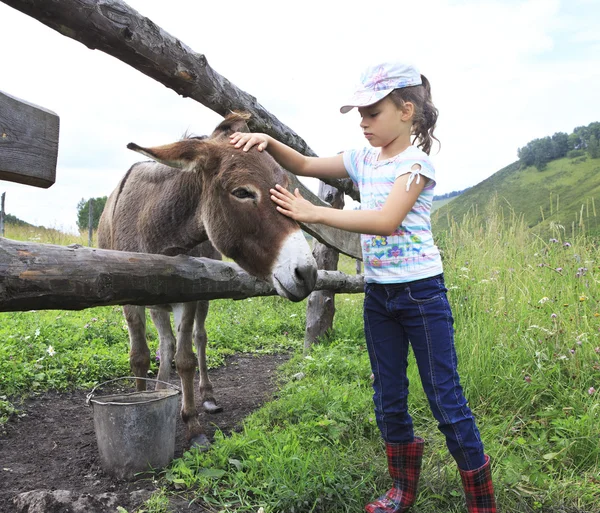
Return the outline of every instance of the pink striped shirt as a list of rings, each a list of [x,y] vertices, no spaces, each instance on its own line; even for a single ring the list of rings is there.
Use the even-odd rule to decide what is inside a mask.
[[[344,152],[343,157],[345,167],[350,177],[358,187],[361,195],[361,210],[381,210],[397,178],[405,174],[410,174],[407,186],[409,188],[412,182],[425,178],[427,183],[410,211],[392,235],[386,236],[362,234],[361,239],[365,277],[365,281],[377,283],[403,283],[439,275],[443,270],[442,263],[439,251],[433,240],[430,216],[435,184],[435,170],[428,155],[415,146],[411,146],[403,152],[387,160],[378,160],[380,150],[376,148],[366,148]],[[421,166],[417,172],[411,169],[415,163]]]

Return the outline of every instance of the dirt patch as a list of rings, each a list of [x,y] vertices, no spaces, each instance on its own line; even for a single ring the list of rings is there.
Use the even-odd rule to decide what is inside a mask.
[[[117,480],[104,473],[100,465],[94,429],[92,409],[85,405],[86,390],[67,394],[49,393],[26,402],[19,407],[24,415],[11,419],[0,433],[0,513],[12,513],[17,511],[12,499],[17,495],[34,490],[68,490],[74,496],[97,496],[108,493],[116,495],[120,505],[132,512],[154,488],[152,481],[143,479],[131,482]],[[276,369],[288,359],[289,355],[269,355],[260,357],[236,356],[229,358],[224,366],[210,372],[218,402],[223,408],[223,412],[207,415],[198,403],[202,423],[211,439],[216,429],[227,433],[234,431],[245,417],[274,396]],[[178,418],[175,457],[181,456],[187,447],[182,422]],[[47,511],[65,512],[73,510],[48,507]],[[180,511],[204,511],[200,506],[190,510],[186,507]],[[172,382],[178,383],[177,377],[173,376]]]

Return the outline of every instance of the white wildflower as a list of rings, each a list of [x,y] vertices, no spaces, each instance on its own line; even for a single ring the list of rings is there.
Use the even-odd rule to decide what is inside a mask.
[[[51,345],[47,348],[46,352],[47,352],[49,356],[54,356],[55,354],[55,349]]]

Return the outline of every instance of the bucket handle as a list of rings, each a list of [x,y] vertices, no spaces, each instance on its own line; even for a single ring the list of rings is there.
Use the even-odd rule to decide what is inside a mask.
[[[97,388],[101,387],[109,383],[125,379],[133,379],[137,380],[139,379],[161,383],[165,384],[174,389],[180,394],[181,390],[178,386],[171,383],[156,379],[150,378],[139,377],[131,376],[124,376],[126,377],[115,378],[96,385],[86,396],[86,405],[90,407],[90,402],[93,397],[95,392]]]

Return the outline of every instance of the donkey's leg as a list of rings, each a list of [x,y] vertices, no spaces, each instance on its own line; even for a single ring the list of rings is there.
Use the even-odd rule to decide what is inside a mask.
[[[150,352],[146,340],[146,329],[145,307],[134,305],[125,305],[123,308],[124,315],[127,323],[130,341],[130,367],[135,377],[140,377],[147,378],[147,374],[150,364]],[[138,391],[146,390],[146,380],[138,379],[136,382],[136,387]]]
[[[208,447],[208,439],[203,432],[198,416],[194,399],[194,377],[196,366],[196,360],[192,348],[192,335],[196,306],[195,302],[189,303],[180,303],[172,305],[174,314],[176,331],[177,331],[175,360],[176,368],[181,380],[182,394],[182,406],[181,415],[187,429],[187,438],[192,446]]]
[[[150,308],[150,314],[153,322],[156,327],[159,337],[159,353],[160,357],[159,370],[157,379],[161,381],[168,382],[170,377],[171,363],[173,361],[175,349],[175,338],[171,327],[170,316],[170,312],[165,309]],[[157,389],[162,389],[168,386],[159,382],[156,386]]]
[[[216,413],[222,411],[222,407],[217,405],[213,393],[213,386],[209,378],[206,357],[207,335],[205,328],[205,321],[208,313],[209,305],[209,301],[198,301],[196,309],[194,331],[194,342],[197,354],[199,371],[199,390],[200,396],[204,409],[209,413]]]

